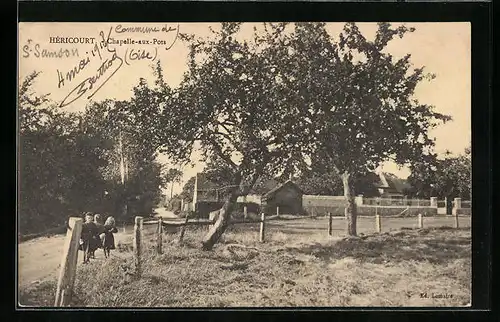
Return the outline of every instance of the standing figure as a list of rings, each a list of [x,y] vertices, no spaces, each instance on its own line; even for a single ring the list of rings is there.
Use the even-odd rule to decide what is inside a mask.
[[[90,259],[91,255],[96,249],[95,237],[97,234],[97,227],[94,222],[94,217],[92,213],[88,212],[85,215],[85,222],[82,226],[81,236],[80,243],[80,250],[84,251],[83,263],[87,263]]]
[[[99,249],[97,248],[102,248],[101,238],[101,234],[105,233],[104,232],[104,226],[102,223],[102,218],[100,214],[95,214],[94,217],[94,222],[97,228],[96,235],[94,238],[95,240],[95,248],[91,253],[91,257],[95,259],[95,250]]]
[[[110,250],[115,249],[114,233],[117,233],[118,231],[116,227],[115,219],[111,216],[109,217],[108,217],[104,225],[104,232],[105,233],[101,234],[101,238],[102,246],[104,250],[105,256],[107,259],[110,255]]]

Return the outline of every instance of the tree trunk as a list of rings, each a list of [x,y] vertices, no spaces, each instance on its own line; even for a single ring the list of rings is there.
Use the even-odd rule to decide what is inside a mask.
[[[239,186],[242,180],[241,175],[237,173],[232,184],[235,187],[231,187],[229,196],[226,199],[222,207],[219,211],[219,214],[214,225],[212,225],[206,236],[204,238],[202,242],[202,250],[212,250],[213,246],[217,243],[229,224],[230,217],[238,198]]]
[[[347,236],[356,236],[357,234],[356,230],[357,222],[357,212],[354,195],[354,188],[352,176],[349,172],[345,171],[341,176],[343,184],[344,190],[344,194],[346,201],[346,206],[345,211],[347,226]]]

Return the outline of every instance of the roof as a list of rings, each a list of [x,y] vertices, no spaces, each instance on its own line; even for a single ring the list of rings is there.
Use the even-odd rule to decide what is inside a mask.
[[[218,188],[218,186],[214,183],[208,179],[208,177],[206,173],[197,173],[196,176],[196,187],[197,191],[201,191],[214,190]]]
[[[288,186],[292,187],[297,190],[302,194],[303,194],[303,190],[296,184],[292,181],[291,180],[287,180],[287,181],[280,185],[279,185],[272,189],[262,196],[262,199],[265,200],[271,197],[277,192],[282,189]]]
[[[404,193],[406,189],[407,190],[411,188],[411,185],[408,184],[407,180],[399,178],[395,175],[391,173],[381,172],[379,175],[380,179],[380,183],[376,186],[380,188],[389,189],[395,191],[399,193]]]

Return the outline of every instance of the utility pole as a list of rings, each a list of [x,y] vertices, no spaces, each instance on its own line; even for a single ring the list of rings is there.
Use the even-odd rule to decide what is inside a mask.
[[[128,177],[128,164],[125,163],[123,149],[122,131],[120,129],[119,134],[119,145],[120,165],[120,174],[121,182],[124,188],[125,188],[125,180],[126,172]],[[122,214],[124,218],[126,218],[128,210],[127,200],[126,198],[125,189],[123,189],[124,193],[123,196],[125,197],[124,200],[123,212]]]
[[[123,186],[125,182],[125,170],[124,161],[123,150],[122,133],[120,129],[119,136],[119,146],[120,164],[120,170],[121,182]]]

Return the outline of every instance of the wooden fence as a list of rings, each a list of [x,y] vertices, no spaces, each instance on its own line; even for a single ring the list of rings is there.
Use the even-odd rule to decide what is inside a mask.
[[[363,205],[384,206],[400,206],[423,207],[431,207],[431,201],[427,199],[398,199],[378,198],[363,198]]]
[[[204,219],[190,219],[187,215],[183,222],[164,220],[160,217],[159,219],[144,221],[143,217],[137,217],[135,218],[133,247],[134,251],[135,275],[139,277],[142,273],[142,267],[141,263],[142,259],[143,240],[143,229],[144,225],[157,225],[156,234],[156,254],[162,254],[162,249],[164,226],[176,227],[180,227],[181,229],[179,233],[178,242],[181,243],[185,234],[185,231],[188,226],[207,226],[215,224],[216,220]],[[265,235],[266,215],[262,212],[260,220],[232,219],[229,222],[230,225],[251,224],[260,223],[259,236],[259,242],[265,242]]]
[[[71,301],[76,275],[79,243],[81,235],[83,220],[80,218],[71,217],[69,220],[61,264],[55,299],[55,307],[68,306]],[[183,237],[188,226],[205,226],[215,224],[216,220],[204,219],[190,219],[187,217],[182,221],[163,220],[162,218],[144,221],[143,217],[135,217],[134,230],[133,249],[135,269],[135,276],[140,277],[142,273],[142,254],[144,247],[143,229],[144,225],[156,225],[156,254],[162,254],[163,235],[165,231],[164,226],[182,227],[178,241],[182,242]],[[259,242],[265,242],[266,222],[272,219],[280,218],[279,208],[276,208],[276,216],[267,216],[262,212],[260,220],[230,219],[229,224],[231,225],[260,223],[259,236]],[[393,216],[382,216],[376,213],[374,223],[376,232],[381,233],[383,229],[383,218],[393,218]],[[330,211],[328,214],[328,226],[326,230],[329,236],[333,236],[333,215]],[[417,228],[424,228],[424,217],[421,213],[417,215]],[[459,229],[459,215],[457,211],[453,216],[454,220],[454,227]]]

